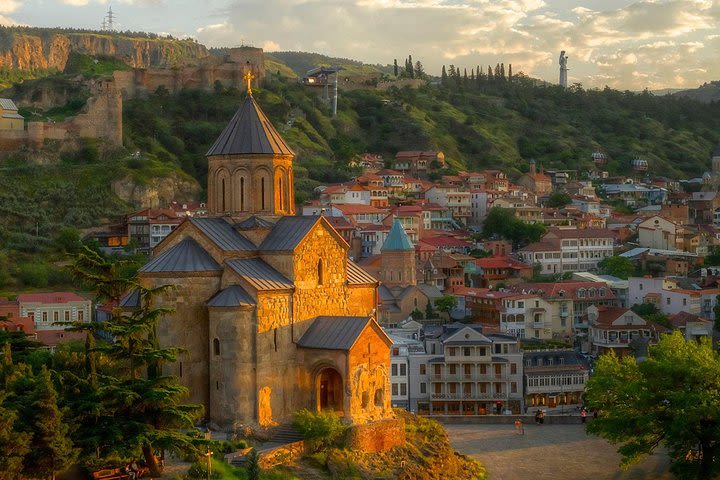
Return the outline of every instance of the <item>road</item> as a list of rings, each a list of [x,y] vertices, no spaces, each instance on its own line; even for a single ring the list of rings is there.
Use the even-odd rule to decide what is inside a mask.
[[[662,453],[654,455],[624,471],[619,466],[620,457],[615,447],[599,437],[587,435],[582,425],[525,425],[525,435],[516,435],[514,425],[468,425],[445,425],[454,448],[459,452],[471,456],[485,465],[490,480],[514,480],[521,479],[544,480],[577,480],[581,479],[604,480],[669,480],[674,477],[668,472],[669,459]]]

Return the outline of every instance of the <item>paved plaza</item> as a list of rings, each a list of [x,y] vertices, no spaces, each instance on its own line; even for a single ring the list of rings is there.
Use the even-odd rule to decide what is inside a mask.
[[[668,472],[668,458],[662,453],[648,457],[625,472],[619,466],[620,457],[616,452],[616,448],[598,437],[587,435],[582,425],[536,425],[532,423],[525,426],[525,435],[517,435],[513,424],[467,424],[445,425],[454,448],[459,452],[471,456],[485,465],[490,480],[514,480],[521,479],[544,480],[669,480],[674,477]]]

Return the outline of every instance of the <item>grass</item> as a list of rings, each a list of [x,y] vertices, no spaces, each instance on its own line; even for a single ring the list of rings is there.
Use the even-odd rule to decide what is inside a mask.
[[[212,465],[213,471],[221,474],[220,480],[248,480],[248,475],[244,468],[239,468],[228,464],[221,460],[215,460],[214,458]],[[300,478],[291,474],[284,470],[279,468],[275,468],[261,472],[261,480],[300,480]]]

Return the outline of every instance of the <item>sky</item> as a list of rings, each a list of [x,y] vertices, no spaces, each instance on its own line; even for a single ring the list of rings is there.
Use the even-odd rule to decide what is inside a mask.
[[[512,64],[513,70],[552,82],[558,82],[559,52],[564,49],[568,58],[568,84],[579,83],[586,88],[610,87],[631,90],[696,87],[706,82],[720,79],[720,0],[265,0],[0,0],[0,23],[54,27],[99,28],[108,6],[112,6],[118,29],[151,32],[193,37],[207,46],[228,46],[251,45],[270,50],[310,51],[372,63],[391,64],[396,58],[401,66],[408,54],[421,61],[427,73],[439,75],[442,65],[471,69],[478,65]]]

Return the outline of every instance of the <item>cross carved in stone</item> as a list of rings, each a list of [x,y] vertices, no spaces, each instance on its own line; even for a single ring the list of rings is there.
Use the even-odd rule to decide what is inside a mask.
[[[251,83],[252,81],[255,77],[250,70],[243,77],[247,84],[247,93],[248,95],[252,95]]]

